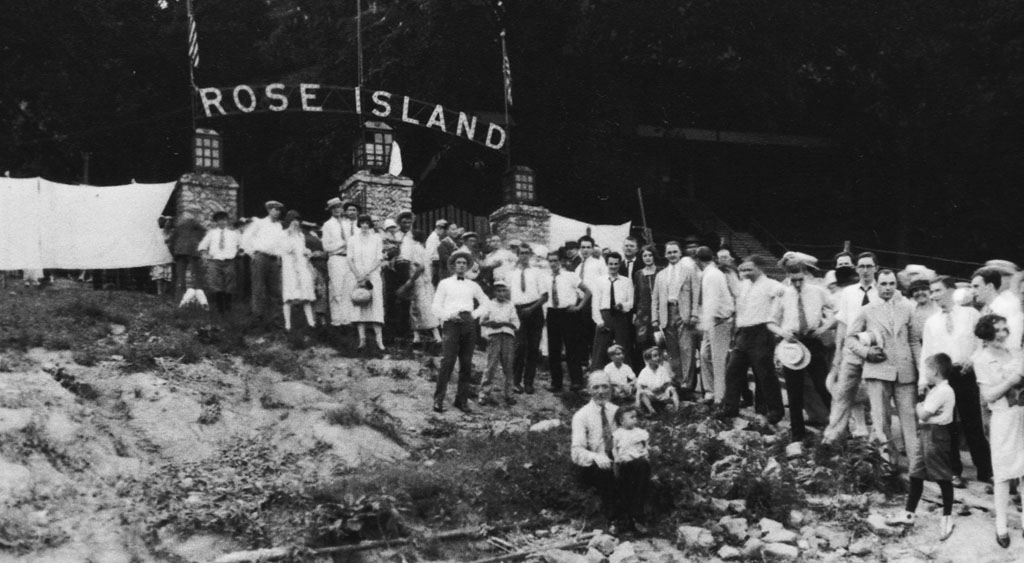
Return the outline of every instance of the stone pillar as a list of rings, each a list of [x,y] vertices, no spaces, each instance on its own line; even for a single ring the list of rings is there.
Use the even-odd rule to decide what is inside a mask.
[[[208,228],[212,226],[212,215],[218,211],[226,211],[233,221],[238,218],[238,195],[239,185],[232,176],[205,172],[190,172],[184,174],[180,177],[176,187],[176,217],[178,222],[188,218],[194,218]]]
[[[518,239],[526,243],[548,245],[550,233],[550,211],[544,207],[520,203],[508,203],[491,213],[489,217],[491,224],[491,233],[500,235],[503,240]]]
[[[412,210],[412,192],[414,184],[413,180],[407,177],[387,174],[378,174],[365,170],[360,170],[347,179],[339,189],[339,197],[344,201],[353,201],[362,206],[364,213],[369,214],[377,224],[381,222],[386,218],[397,216],[402,210]]]

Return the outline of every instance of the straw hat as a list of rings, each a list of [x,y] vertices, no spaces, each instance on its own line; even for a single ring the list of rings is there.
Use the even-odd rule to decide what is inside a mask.
[[[777,345],[775,351],[775,355],[779,362],[785,367],[791,370],[800,370],[806,368],[809,364],[811,360],[811,354],[804,344],[798,341],[794,342],[784,340]]]

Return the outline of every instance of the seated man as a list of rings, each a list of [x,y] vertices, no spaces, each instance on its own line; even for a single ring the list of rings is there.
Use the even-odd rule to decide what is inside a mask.
[[[611,383],[607,374],[602,371],[592,371],[588,377],[588,389],[591,400],[574,414],[572,422],[571,460],[578,470],[579,479],[584,486],[595,488],[600,496],[603,515],[611,521],[613,514],[616,495],[615,478],[612,465],[613,435],[615,428],[614,416],[619,407],[610,402],[611,392]]]

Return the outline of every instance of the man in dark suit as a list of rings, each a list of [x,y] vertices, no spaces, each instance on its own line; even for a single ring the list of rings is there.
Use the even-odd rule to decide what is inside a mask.
[[[620,274],[628,279],[633,280],[633,276],[636,270],[642,268],[643,266],[639,259],[638,250],[639,252],[639,242],[636,237],[630,236],[623,241],[623,258],[620,267]]]

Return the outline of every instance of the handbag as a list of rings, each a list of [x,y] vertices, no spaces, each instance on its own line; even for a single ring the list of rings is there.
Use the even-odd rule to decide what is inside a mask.
[[[372,301],[372,293],[369,289],[373,287],[369,282],[365,282],[354,289],[350,297],[351,301],[354,305],[362,307],[368,304]]]

